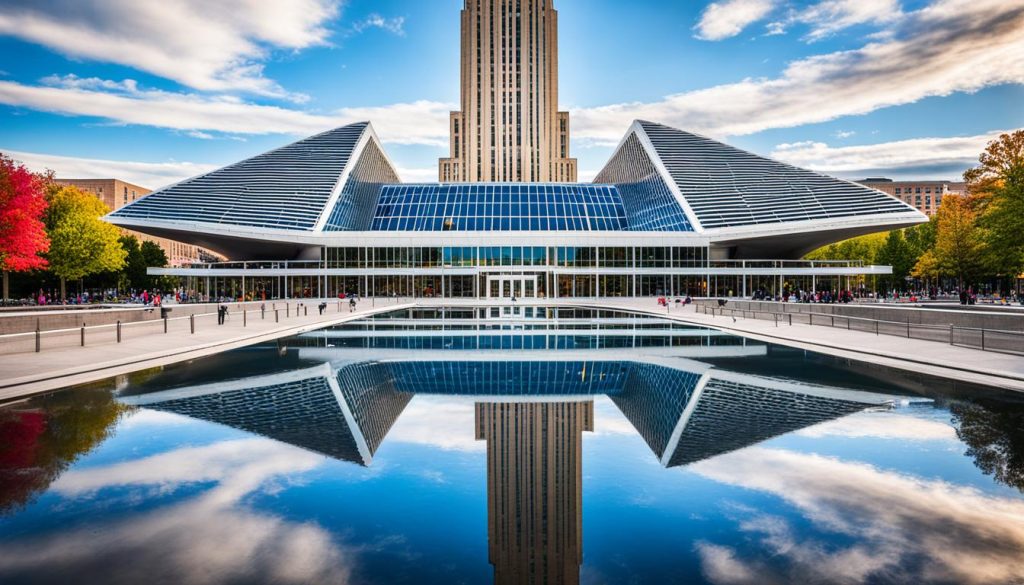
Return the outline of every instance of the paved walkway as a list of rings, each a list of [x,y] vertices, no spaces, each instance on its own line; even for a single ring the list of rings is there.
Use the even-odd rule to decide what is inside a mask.
[[[244,325],[240,312],[232,313],[225,325],[217,326],[215,315],[196,317],[196,334],[191,334],[187,320],[176,321],[170,333],[164,335],[161,322],[154,322],[146,332],[126,328],[122,343],[117,343],[113,335],[107,334],[108,342],[91,341],[84,347],[76,346],[50,349],[37,353],[20,353],[0,355],[0,402],[28,396],[68,386],[87,383],[139,370],[181,362],[245,346],[290,336],[374,314],[411,306],[407,302],[390,299],[364,300],[359,303],[356,312],[350,314],[348,305],[330,301],[324,315],[317,314],[316,308],[319,301],[306,299],[309,315],[295,316],[295,301],[291,302],[291,316],[286,318],[283,308],[276,324],[270,311],[265,319],[261,319],[258,310],[250,310]]]
[[[906,338],[823,326],[776,324],[772,321],[726,316],[712,316],[697,312],[694,306],[667,311],[648,299],[631,299],[623,301],[596,301],[591,305],[640,311],[685,322],[709,326],[725,331],[765,341],[844,358],[949,378],[966,382],[1024,391],[1024,357],[951,345],[944,343]]]
[[[356,313],[349,313],[346,305],[339,312],[337,303],[330,303],[326,314],[285,318],[282,312],[280,323],[257,318],[258,313],[250,312],[246,328],[236,312],[225,326],[217,326],[213,316],[197,319],[197,331],[193,336],[185,329],[170,333],[128,334],[123,343],[110,342],[31,353],[0,355],[0,402],[72,385],[85,383],[142,369],[171,364],[321,328],[372,314],[416,306],[478,306],[482,304],[510,304],[506,301],[487,302],[475,299],[364,300]],[[756,339],[848,359],[979,384],[1024,391],[1024,357],[953,346],[946,344],[821,326],[776,324],[772,321],[704,315],[696,312],[694,306],[667,311],[652,299],[596,300],[572,299],[520,300],[519,305],[582,306],[637,311],[684,322],[707,326]],[[309,303],[311,313],[317,304]]]

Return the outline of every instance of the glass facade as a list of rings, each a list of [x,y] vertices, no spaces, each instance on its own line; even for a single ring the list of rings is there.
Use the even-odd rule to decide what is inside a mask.
[[[482,184],[422,184],[386,185],[381,189],[380,197],[373,215],[371,230],[380,231],[620,231],[629,229],[621,197],[615,187],[607,185],[562,184]]]

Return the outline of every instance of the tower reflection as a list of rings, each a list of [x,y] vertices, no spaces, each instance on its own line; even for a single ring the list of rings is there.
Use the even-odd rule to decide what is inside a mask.
[[[593,431],[594,404],[589,400],[575,402],[490,402],[475,404],[476,439],[487,441],[487,472],[489,561],[494,566],[494,583],[499,584],[578,584],[582,554],[582,432]]]

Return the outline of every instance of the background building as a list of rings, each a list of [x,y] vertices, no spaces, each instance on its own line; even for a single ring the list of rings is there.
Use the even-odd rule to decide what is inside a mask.
[[[558,86],[557,13],[550,0],[467,0],[461,13],[461,111],[450,113],[450,156],[439,161],[439,180],[443,182],[576,182],[577,161],[569,157],[569,113],[558,111]]]
[[[929,216],[936,212],[945,196],[960,196],[968,194],[966,183],[936,180],[924,181],[895,181],[885,178],[869,178],[858,182],[861,184],[871,188],[879,190],[895,197],[914,207]]]
[[[150,189],[115,179],[55,179],[58,184],[75,186],[83,191],[95,194],[112,212],[150,193]],[[141,241],[151,241],[160,246],[167,256],[169,265],[177,267],[199,262],[208,262],[223,259],[220,255],[196,246],[169,239],[151,236],[139,232],[122,229],[125,234],[133,235]]]

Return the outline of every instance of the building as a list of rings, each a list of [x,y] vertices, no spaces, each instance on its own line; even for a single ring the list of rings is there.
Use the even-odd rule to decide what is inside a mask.
[[[494,584],[546,583],[567,585],[579,583],[583,556],[582,535],[582,432],[593,431],[593,401],[572,402],[531,402],[477,403],[475,407],[476,439],[487,441],[488,531],[489,559],[494,568]]]
[[[558,111],[558,20],[551,0],[466,0],[461,16],[461,111],[450,113],[450,156],[439,160],[439,181],[447,182],[576,182],[578,162],[569,155],[569,113]]]
[[[940,181],[936,180],[926,181],[895,181],[884,178],[868,178],[858,183],[886,193],[912,206],[928,216],[933,216],[941,204],[943,198],[949,196],[962,196],[968,194],[967,186],[965,182]]]
[[[85,192],[94,193],[110,210],[116,210],[150,193],[149,189],[116,179],[55,179],[58,184],[75,186]],[[151,241],[159,245],[166,255],[170,266],[183,266],[199,262],[209,262],[223,259],[218,255],[193,245],[165,238],[161,238],[129,230],[123,230],[125,234],[133,235],[141,241]]]
[[[840,239],[923,223],[927,218],[910,206],[882,192],[768,159],[692,133],[649,122],[635,121],[594,183],[470,183],[402,184],[368,121],[338,128],[157,191],[109,214],[108,222],[155,236],[187,241],[222,254],[239,262],[150,270],[154,274],[185,277],[200,294],[257,297],[334,297],[341,294],[494,298],[648,296],[660,295],[747,296],[757,291],[848,289],[851,276],[889,274],[890,267],[862,266],[855,263],[799,260],[809,251]]]

